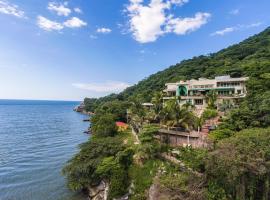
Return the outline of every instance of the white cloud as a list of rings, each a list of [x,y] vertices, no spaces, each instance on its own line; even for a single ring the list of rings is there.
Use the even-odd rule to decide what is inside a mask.
[[[154,42],[160,36],[164,34],[163,30],[162,29],[162,25],[164,25],[166,21],[165,9],[167,9],[168,5],[160,0],[151,0],[150,4],[146,6],[142,5],[143,1],[144,0],[130,0],[130,4],[127,8],[127,9],[129,13],[130,21],[129,19],[130,29],[135,39],[136,40],[141,43]]]
[[[25,15],[24,11],[20,10],[17,5],[13,4],[10,4],[10,3],[6,1],[2,1],[0,0],[0,13],[6,14],[8,15],[12,15],[19,18],[24,18],[25,16]]]
[[[256,22],[258,23],[244,24],[242,24],[231,27],[228,27],[221,30],[216,31],[210,34],[212,36],[224,36],[224,35],[232,32],[239,31],[252,28],[261,26],[264,23],[260,22]]]
[[[221,30],[215,31],[215,32],[211,34],[211,36],[215,36],[218,35],[222,36],[228,33],[235,31],[237,29],[234,27],[229,27],[225,28]]]
[[[141,54],[145,54],[147,52],[144,50],[140,50],[139,53]]]
[[[169,19],[167,24],[166,26],[166,30],[170,32],[173,32],[178,35],[184,35],[190,32],[194,31],[198,29],[203,25],[207,23],[211,15],[208,13],[196,13],[194,18],[175,18]]]
[[[63,4],[62,3],[50,2],[49,1],[48,8],[48,9],[57,13],[57,15],[62,16],[68,16],[71,12],[71,8],[70,10],[67,6],[66,8],[67,5],[67,2]]]
[[[231,10],[229,13],[229,14],[233,15],[237,15],[241,12],[240,11],[239,9],[233,9],[235,10]]]
[[[38,16],[37,19],[37,23],[40,28],[47,31],[57,30],[58,31],[62,30],[65,27],[62,24],[55,21],[50,20],[42,16]]]
[[[128,83],[115,81],[108,81],[104,83],[91,83],[87,84],[83,83],[76,83],[72,84],[73,86],[77,88],[94,92],[104,92],[108,93],[113,92],[120,92],[124,90],[125,89],[130,86]]]
[[[256,22],[258,23],[254,23],[246,25],[245,24],[245,28],[249,28],[258,27],[262,25],[264,23],[260,22]]]
[[[207,13],[197,13],[194,18],[173,18],[172,15],[166,12],[170,11],[173,5],[182,5],[188,2],[188,0],[150,0],[150,3],[148,5],[144,5],[144,0],[129,0],[130,4],[127,6],[126,10],[128,14],[129,20],[129,29],[132,33],[135,40],[141,43],[153,42],[157,40],[161,36],[167,33],[172,32],[179,34],[185,34],[189,32],[193,31],[199,28],[208,21],[207,20],[211,15]]]
[[[76,7],[75,9],[74,7],[74,11],[77,13],[81,14],[82,12],[82,10],[80,8]]]
[[[89,37],[94,40],[98,38],[96,35],[91,34]]]
[[[107,34],[111,32],[112,32],[112,30],[108,28],[102,27],[104,28],[98,28],[96,31],[99,33]]]
[[[69,28],[79,28],[87,25],[87,23],[76,17],[72,17],[72,18],[64,22],[63,25]]]

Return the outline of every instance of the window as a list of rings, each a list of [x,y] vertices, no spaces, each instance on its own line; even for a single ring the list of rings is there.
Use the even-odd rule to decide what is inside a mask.
[[[195,105],[203,105],[203,99],[195,99]]]

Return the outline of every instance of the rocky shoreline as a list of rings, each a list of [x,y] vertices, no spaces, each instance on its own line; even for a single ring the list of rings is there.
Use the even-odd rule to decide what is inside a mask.
[[[73,111],[89,116],[93,115],[95,113],[89,112],[88,113],[85,109],[85,105],[84,102],[81,102],[80,104],[73,109]],[[88,129],[85,131],[83,132],[87,134],[91,134],[91,124]],[[90,122],[90,118],[86,118],[88,119],[84,119],[83,122]]]
[[[82,101],[80,104],[81,105],[76,106],[73,110],[76,112],[83,113],[81,114],[89,115],[90,116],[94,114],[93,112],[87,112],[85,109],[85,105]]]

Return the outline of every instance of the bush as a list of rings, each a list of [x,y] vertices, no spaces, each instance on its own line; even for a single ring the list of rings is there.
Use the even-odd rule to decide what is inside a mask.
[[[96,171],[96,170],[100,164],[104,159],[104,158],[116,155],[118,152],[122,151],[124,147],[123,148],[122,141],[118,138],[114,137],[98,138],[94,136],[88,142],[84,143],[80,146],[80,152],[73,157],[66,165],[63,169],[63,174],[67,176],[68,185],[70,189],[75,190],[80,190],[86,188],[90,185],[95,185],[101,181],[101,176]]]
[[[137,199],[143,200],[147,199],[146,196],[146,190],[150,188],[151,185],[159,167],[161,163],[161,161],[157,160],[152,160],[150,159],[142,166],[135,165],[135,164],[131,166],[129,170],[129,174],[133,181],[134,187],[134,192],[133,190],[134,195],[132,195],[131,199],[134,200],[139,200]]]
[[[205,121],[206,120],[208,119],[215,118],[217,115],[218,117],[218,111],[214,109],[207,109],[203,112],[202,117]]]
[[[104,115],[94,115],[91,119],[92,127],[92,131],[95,135],[105,137],[110,136],[114,136],[117,132],[117,128],[115,122],[115,116],[111,114],[108,114]]]
[[[219,188],[224,190],[226,195],[230,199],[241,199],[260,200],[269,199],[270,194],[269,185],[270,170],[269,166],[270,160],[270,128],[266,129],[248,129],[240,132],[229,138],[223,140],[218,143],[215,151],[210,152],[206,162],[206,177],[209,182],[215,183],[215,187]]]
[[[184,162],[185,164],[186,165],[196,171],[200,172],[204,172],[205,168],[205,159],[207,155],[207,150],[205,149],[194,149],[191,147],[182,147],[178,149],[180,153],[177,157],[178,158]]]
[[[129,184],[129,180],[127,171],[125,170],[125,166],[121,165],[121,164],[117,158],[118,157],[110,156],[112,157],[108,157],[104,158],[100,165],[97,166],[96,173],[103,179],[108,180],[110,184],[109,191],[109,199],[111,199],[122,196],[123,195],[127,192],[127,189]]]
[[[234,133],[235,132],[229,129],[216,129],[218,130],[211,131],[209,135],[210,139],[211,139],[215,142],[216,142],[223,139],[231,137]]]

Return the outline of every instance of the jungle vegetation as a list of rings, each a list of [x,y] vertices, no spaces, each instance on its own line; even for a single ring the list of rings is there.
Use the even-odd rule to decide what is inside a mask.
[[[102,98],[86,98],[84,101],[87,111],[95,112],[95,116],[91,119],[93,134],[89,141],[80,146],[80,152],[68,162],[63,171],[67,178],[69,187],[74,190],[80,190],[89,186],[97,184],[102,180],[107,180],[110,184],[109,199],[117,198],[131,190],[131,200],[140,200],[147,199],[148,192],[151,185],[156,184],[160,190],[160,195],[166,199],[180,199],[193,200],[197,199],[222,200],[265,200],[270,199],[270,74],[270,27],[266,30],[238,44],[229,47],[216,53],[196,57],[181,62],[151,76],[128,88],[119,94],[112,94]],[[192,114],[192,107],[188,106],[181,108],[176,105],[176,100],[170,101],[166,106],[162,106],[162,92],[166,82],[172,82],[202,77],[213,78],[218,75],[230,75],[234,77],[248,76],[250,78],[247,84],[248,94],[243,100],[239,101],[238,107],[234,107],[224,104],[224,109],[229,108],[220,126],[214,131],[210,133],[209,137],[215,145],[208,149],[196,149],[180,147],[176,149],[160,144],[154,139],[157,131],[156,123],[161,123],[169,127],[177,124],[187,129],[195,129],[208,119],[217,116],[216,106],[214,102],[215,94],[209,94],[208,108],[203,114],[201,120]],[[120,133],[116,129],[115,124],[118,120],[138,125],[140,144],[135,145],[133,136],[130,130]],[[178,150],[176,158],[182,161],[192,171],[184,171],[177,166],[161,159],[160,154],[167,153]],[[150,102],[154,104],[153,111],[145,110],[140,104],[144,102]],[[128,111],[130,119],[126,116]]]

